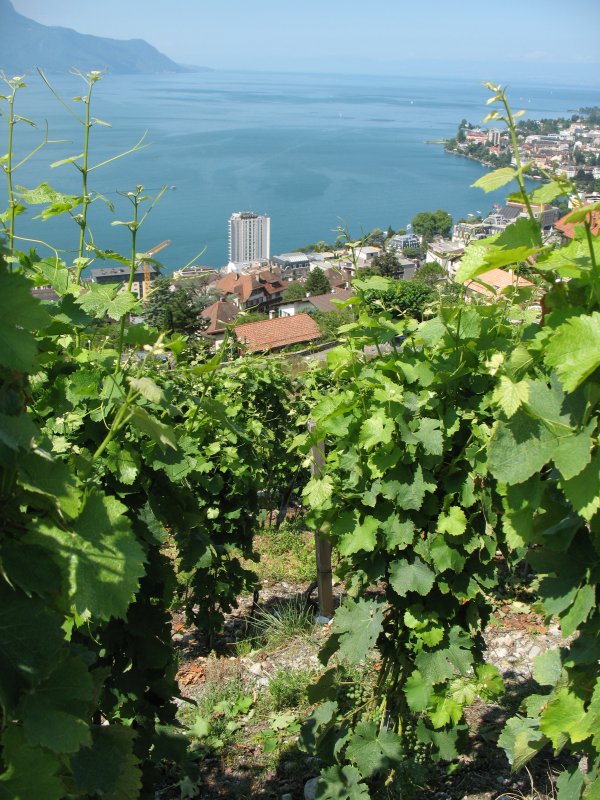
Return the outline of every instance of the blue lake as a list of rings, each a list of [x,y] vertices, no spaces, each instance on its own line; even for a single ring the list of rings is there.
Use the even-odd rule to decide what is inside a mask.
[[[94,126],[91,138],[92,165],[131,147],[146,129],[149,147],[92,173],[89,185],[116,204],[115,215],[96,202],[89,217],[98,246],[130,252],[125,230],[109,222],[129,219],[129,205],[118,193],[142,184],[151,195],[165,183],[169,188],[140,232],[138,251],[170,238],[172,244],[160,254],[167,272],[180,267],[205,248],[197,262],[219,267],[227,261],[227,219],[234,210],[250,210],[271,215],[271,253],[289,251],[320,239],[334,240],[336,227],[343,224],[355,237],[375,227],[405,227],[418,211],[444,208],[456,218],[488,209],[504,199],[504,191],[487,195],[469,186],[486,170],[475,162],[446,153],[440,145],[426,144],[426,140],[451,137],[463,117],[479,123],[489,110],[484,104],[489,92],[475,82],[391,77],[218,72],[162,76],[106,76],[95,87],[92,114],[113,126]],[[27,88],[18,95],[17,112],[38,122],[38,131],[22,123],[16,128],[18,156],[38,141],[47,119],[50,139],[67,140],[48,145],[16,172],[15,182],[29,188],[47,179],[59,191],[78,193],[78,171],[70,164],[50,170],[49,163],[81,152],[83,130],[36,76],[29,76]],[[534,118],[566,115],[583,106],[600,105],[600,89],[536,85],[511,87],[512,104]],[[41,223],[29,213],[17,219],[17,233],[49,242],[69,253],[76,247],[78,230],[72,220],[63,218]],[[86,89],[75,75],[51,78],[57,91],[68,100]],[[74,107],[81,114],[84,105],[75,102]]]

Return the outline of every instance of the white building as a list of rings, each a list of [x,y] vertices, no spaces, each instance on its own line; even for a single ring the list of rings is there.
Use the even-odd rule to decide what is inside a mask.
[[[250,212],[234,212],[229,219],[228,227],[229,249],[229,260],[234,264],[253,262],[270,259],[270,217]]]

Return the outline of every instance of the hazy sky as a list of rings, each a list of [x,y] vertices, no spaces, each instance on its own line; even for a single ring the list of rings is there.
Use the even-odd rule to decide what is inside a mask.
[[[310,71],[463,76],[501,81],[532,78],[597,85],[600,62],[600,0],[409,0],[301,0],[171,0],[18,0],[12,0],[17,11],[44,24],[67,26],[80,32],[119,38],[144,38],[177,62],[210,66],[219,69],[249,69],[283,71]]]

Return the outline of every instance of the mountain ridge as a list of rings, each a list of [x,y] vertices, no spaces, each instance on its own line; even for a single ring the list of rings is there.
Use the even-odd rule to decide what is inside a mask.
[[[117,74],[147,74],[210,71],[210,68],[184,66],[175,62],[143,39],[121,40],[80,33],[70,28],[43,25],[17,12],[9,0],[0,0],[0,70],[12,75],[28,72],[38,67],[49,73],[63,73],[74,67],[84,72],[92,70],[105,70]]]

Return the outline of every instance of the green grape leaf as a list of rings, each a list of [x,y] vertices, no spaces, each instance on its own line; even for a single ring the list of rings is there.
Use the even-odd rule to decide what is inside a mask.
[[[389,582],[392,587],[397,594],[402,597],[406,596],[408,592],[416,592],[421,595],[427,595],[432,589],[435,579],[435,574],[431,568],[416,555],[413,562],[403,559],[393,561],[390,567]]]
[[[463,705],[451,696],[442,696],[434,696],[432,706],[428,713],[429,718],[434,728],[438,729],[444,727],[450,723],[456,725],[461,721],[463,710]]]
[[[346,748],[346,756],[357,768],[363,777],[369,777],[377,772],[386,771],[399,764],[402,759],[402,740],[395,732],[383,729],[379,732],[379,727],[373,722],[359,722]]]
[[[432,455],[441,455],[443,451],[443,436],[440,427],[440,421],[436,419],[426,418],[422,418],[419,422],[419,428],[414,434],[415,438],[422,443],[425,453]]]
[[[397,547],[403,549],[413,544],[415,528],[414,524],[411,519],[400,520],[396,514],[392,514],[381,526],[385,539],[386,550],[392,550]]]
[[[12,800],[60,800],[68,793],[59,775],[62,766],[56,756],[39,747],[35,747],[26,742],[23,731],[15,726],[8,727],[3,737],[3,760],[7,766],[7,771],[0,775],[0,795]]]
[[[541,750],[548,742],[547,737],[540,731],[538,720],[516,716],[508,720],[498,740],[498,744],[505,752],[513,772],[517,772]]]
[[[95,318],[102,319],[107,316],[114,320],[119,320],[135,308],[138,301],[133,293],[123,289],[122,284],[102,284],[92,283],[87,291],[80,296],[76,301],[86,312]]]
[[[591,435],[596,425],[596,420],[592,419],[586,428],[578,433],[561,438],[554,453],[554,462],[561,474],[564,480],[569,480],[580,474],[589,463],[591,459],[591,452],[593,445],[593,440]]]
[[[363,660],[374,646],[382,629],[383,617],[383,604],[374,600],[367,600],[361,598],[357,601],[349,599],[337,610],[332,623],[331,632],[338,637],[338,650],[340,658],[354,664],[358,663]]]
[[[127,508],[115,498],[103,496],[98,490],[92,489],[89,493],[81,514],[74,522],[71,530],[64,530],[49,523],[40,524],[39,531],[42,540],[54,540],[57,552],[67,565],[70,596],[79,616],[88,611],[98,618],[107,620],[113,617],[123,617],[144,573],[145,552],[132,532],[129,520],[125,514]]]
[[[398,506],[405,510],[417,510],[421,508],[426,493],[434,491],[436,487],[435,483],[425,478],[421,465],[418,464],[412,476],[412,482],[388,481],[382,483],[382,493],[385,498],[395,501]]]
[[[597,449],[589,464],[572,479],[561,481],[561,487],[567,499],[577,513],[589,522],[600,507],[600,449]]]
[[[370,450],[378,444],[386,444],[391,441],[394,430],[394,426],[393,422],[386,414],[384,410],[380,408],[362,423],[358,440],[364,450]]]
[[[459,629],[455,627],[450,630],[449,643],[447,647],[429,651],[422,651],[416,656],[415,663],[417,668],[424,678],[433,684],[441,682],[453,676],[457,670],[462,675],[467,673],[473,663],[473,656],[471,651],[472,641]]]
[[[484,175],[470,185],[475,188],[480,188],[487,193],[498,189],[516,179],[517,171],[511,167],[504,167],[495,170]]]
[[[572,743],[577,743],[583,741],[590,735],[589,720],[585,713],[584,704],[580,697],[571,692],[568,688],[563,687],[554,694],[548,703],[540,718],[540,728],[542,732],[552,743],[555,748],[559,747],[565,734],[569,737]]]
[[[366,785],[360,782],[361,776],[358,770],[351,766],[333,766],[322,772],[317,785],[315,800],[369,800],[370,795]]]
[[[596,587],[587,583],[579,589],[571,606],[566,612],[560,616],[560,625],[563,636],[566,638],[572,635],[577,629],[588,617],[590,613],[596,606]]]
[[[464,556],[457,550],[450,547],[442,536],[437,536],[431,541],[429,549],[432,561],[438,571],[443,572],[450,569],[455,572],[460,573],[464,567],[466,560]]]
[[[133,426],[157,443],[164,452],[168,448],[177,449],[177,441],[175,433],[173,429],[153,416],[144,408],[137,406],[130,410],[130,421]]]
[[[0,351],[0,365],[23,372],[32,372],[35,366],[37,347],[34,337],[30,334],[46,327],[52,320],[40,302],[31,296],[31,283],[19,274],[0,269],[0,340],[2,344]]]
[[[562,670],[562,664],[560,650],[554,649],[538,655],[533,662],[533,677],[541,686],[552,686],[556,685],[560,677]]]
[[[0,651],[0,705],[6,708],[12,709],[16,700],[16,691],[20,685],[41,680],[57,659],[64,640],[64,635],[61,629],[62,618],[45,607],[46,603],[34,595],[29,597],[17,590],[11,590],[5,581],[0,580],[0,640],[2,644]]]
[[[58,663],[50,674],[36,689],[34,693],[25,695],[17,714],[22,717],[24,729],[31,744],[39,745],[59,753],[74,753],[82,746],[91,744],[91,734],[86,718],[89,713],[88,703],[91,703],[93,692],[92,680],[84,663],[76,658],[69,658]]]
[[[557,444],[557,439],[554,433],[539,420],[532,418],[521,409],[507,422],[501,421],[497,423],[488,444],[488,464],[490,471],[498,481],[511,484],[524,482],[536,473],[553,457]]]
[[[338,706],[336,702],[331,700],[327,700],[313,710],[303,725],[300,736],[300,742],[304,751],[311,753],[317,753],[320,744],[335,723]]]
[[[593,372],[600,366],[600,312],[594,312],[590,315],[583,315],[572,317],[556,329],[548,342],[545,352],[545,361],[548,366],[554,367],[564,387],[565,391],[572,392]]]
[[[404,691],[407,703],[412,712],[418,713],[427,710],[433,691],[433,687],[430,681],[425,679],[418,670],[414,670],[407,679],[404,686]]]
[[[494,392],[493,397],[494,402],[498,404],[508,418],[512,417],[515,413],[529,398],[529,384],[525,381],[520,381],[516,383],[506,376],[502,375]]]
[[[439,515],[437,526],[437,530],[441,533],[445,532],[452,536],[460,536],[466,531],[467,523],[466,517],[464,512],[460,507],[452,506],[447,511]]]
[[[530,199],[532,203],[550,203],[556,198],[568,193],[568,188],[564,186],[559,182],[555,181],[551,181],[544,184],[532,192]]]
[[[557,796],[557,800],[579,800],[584,786],[584,774],[577,768],[575,767],[568,771],[564,770],[559,776],[556,782]]]
[[[137,758],[132,754],[135,740],[135,731],[118,724],[93,728],[93,746],[80,749],[73,757],[71,762],[74,778],[79,789],[90,795],[100,794],[104,800],[137,800],[141,789],[141,772]]]
[[[303,497],[311,508],[327,508],[331,507],[331,500],[333,492],[333,483],[331,477],[327,476],[323,478],[312,478],[303,491]]]
[[[361,551],[372,552],[375,548],[377,537],[377,531],[380,524],[379,520],[371,516],[366,516],[363,521],[352,530],[344,535],[339,542],[339,551],[344,557]]]
[[[158,404],[162,402],[164,395],[162,389],[153,381],[147,377],[135,378],[129,377],[128,381],[130,385],[135,391],[140,393],[147,400],[152,403]]]

